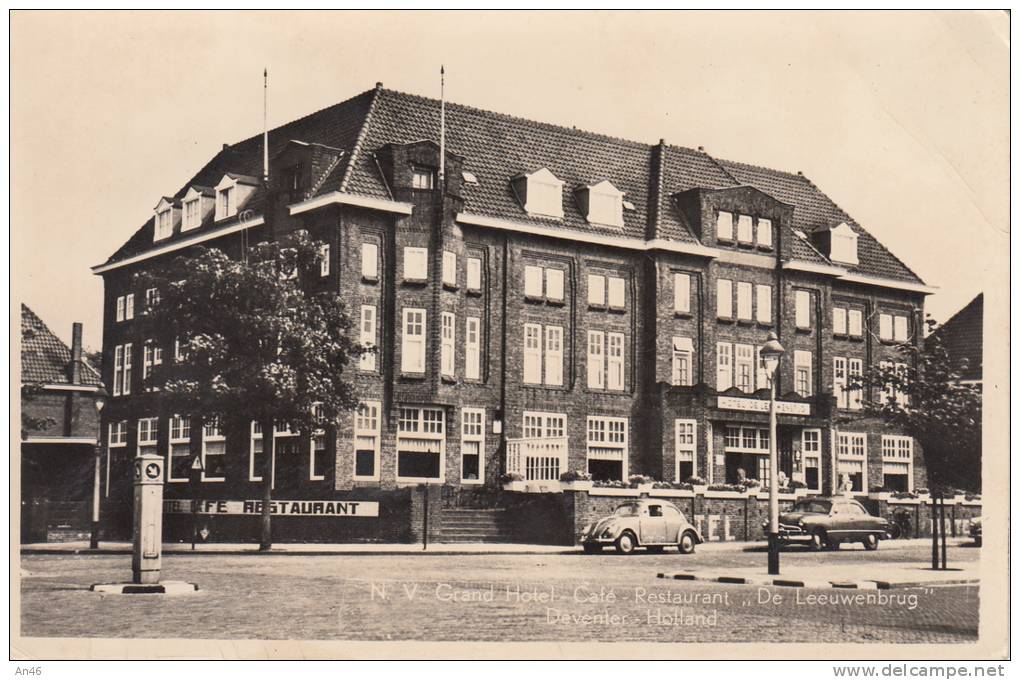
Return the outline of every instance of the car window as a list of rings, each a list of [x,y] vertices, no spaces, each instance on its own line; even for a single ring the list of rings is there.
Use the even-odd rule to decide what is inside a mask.
[[[850,515],[865,515],[869,514],[863,507],[857,504],[846,504],[846,513]]]
[[[649,515],[652,517],[659,517],[663,516],[663,511],[662,506],[658,505],[649,505]]]
[[[816,513],[828,514],[830,510],[830,503],[819,501],[800,501],[794,505],[794,511]]]
[[[636,504],[632,503],[623,505],[617,508],[614,514],[617,516],[629,517],[634,516],[638,516],[640,513],[640,506]]]

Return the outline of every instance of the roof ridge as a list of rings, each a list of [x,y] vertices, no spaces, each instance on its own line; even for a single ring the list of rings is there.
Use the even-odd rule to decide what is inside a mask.
[[[366,138],[376,106],[379,100],[379,95],[383,91],[382,82],[376,84],[372,95],[372,99],[370,103],[350,154],[349,155],[346,168],[340,182],[339,191],[344,192],[354,172],[355,166]]]
[[[465,111],[483,114],[506,120],[526,123],[553,130],[576,134],[580,134],[599,139],[623,144],[637,148],[648,149],[654,148],[656,145],[591,131],[580,128],[545,122],[523,117],[485,109],[478,107],[446,101],[447,113],[453,108]],[[383,92],[405,97],[439,104],[440,100],[416,94],[385,88]]]
[[[801,171],[793,172],[765,166],[720,158],[711,157],[721,166],[723,163],[731,165],[754,170],[777,173],[793,178],[807,179]]]

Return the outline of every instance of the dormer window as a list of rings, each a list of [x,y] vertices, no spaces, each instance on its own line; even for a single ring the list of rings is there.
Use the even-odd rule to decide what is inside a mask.
[[[435,172],[430,168],[415,166],[412,169],[412,188],[416,190],[430,190],[434,189],[435,183]]]
[[[167,198],[162,198],[154,210],[155,214],[155,223],[153,241],[169,238],[173,233],[175,217],[173,202]]]
[[[512,185],[525,210],[529,215],[559,218],[563,218],[563,207],[562,190],[564,182],[560,180],[545,167],[532,173],[519,176],[512,181]]]
[[[849,225],[844,222],[830,229],[830,259],[834,261],[849,264],[858,264],[857,239],[858,237],[856,233]]]
[[[259,183],[257,178],[227,172],[215,187],[215,213],[214,220],[217,221],[235,216],[238,212],[240,207],[251,197]]]
[[[203,221],[213,209],[213,199],[215,192],[212,188],[203,186],[193,185],[188,190],[182,200],[183,214],[181,229],[183,231],[194,229],[200,227]]]
[[[219,190],[217,194],[217,204],[216,219],[219,220],[231,216],[236,213],[236,205],[233,199],[234,186],[230,186]]]
[[[184,202],[184,214],[183,229],[190,229],[199,226],[200,222],[200,198],[195,198],[194,200]]]
[[[608,181],[603,181],[595,185],[584,187],[577,192],[578,201],[582,212],[589,223],[623,227],[623,193]]]

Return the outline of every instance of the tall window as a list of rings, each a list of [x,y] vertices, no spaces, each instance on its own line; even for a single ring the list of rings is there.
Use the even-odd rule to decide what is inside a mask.
[[[834,335],[847,335],[847,308],[839,307],[833,306],[833,331]]]
[[[717,318],[730,319],[733,315],[733,300],[732,281],[727,279],[717,279]]]
[[[696,421],[688,419],[676,419],[675,424],[675,456],[676,460],[675,481],[682,482],[693,476],[696,457]]]
[[[732,345],[729,343],[717,343],[717,391],[723,391],[733,387],[733,378]]]
[[[426,329],[426,310],[422,309],[406,308],[403,311],[403,323],[401,369],[403,373],[425,373],[426,339],[425,335]]]
[[[772,289],[770,285],[764,285],[760,284],[755,286],[756,298],[756,319],[758,323],[765,324],[771,324],[772,320]]]
[[[537,266],[527,265],[525,268],[525,297],[533,299],[541,299],[543,296],[543,272],[542,268]]]
[[[691,278],[689,274],[685,273],[674,273],[674,312],[683,314],[690,313],[691,309]]]
[[[809,490],[821,492],[821,429],[806,428],[802,432],[802,445],[804,476],[804,482]]]
[[[428,249],[421,247],[404,247],[403,251],[404,255],[404,272],[403,279],[406,281],[424,281],[428,279]]]
[[[461,412],[461,479],[462,483],[481,483],[484,479],[484,409],[474,408],[463,408]]]
[[[606,280],[603,275],[589,274],[587,278],[588,286],[587,284],[588,305],[599,307],[606,305]]]
[[[143,372],[142,376],[143,380],[148,380],[152,375],[154,366],[161,365],[163,352],[162,348],[152,340],[147,340],[143,346]]]
[[[315,428],[310,435],[309,450],[309,480],[314,481],[325,480],[326,472],[328,462],[327,457],[327,443],[326,430],[321,428]],[[315,409],[317,418],[321,418],[321,413],[322,409],[321,405],[317,405]]]
[[[564,272],[562,269],[548,268],[545,271],[545,296],[547,300],[561,302],[564,298]]]
[[[361,266],[362,278],[367,281],[376,281],[378,278],[378,245],[374,242],[363,242],[361,246]]]
[[[190,442],[190,418],[185,416],[174,416],[170,418],[169,458],[167,466],[167,482],[188,482],[192,460]]]
[[[858,358],[848,358],[848,380],[850,384],[858,386],[850,389],[848,393],[848,408],[859,411],[862,407],[862,396],[863,392],[861,386],[863,378],[863,360]]]
[[[754,392],[754,381],[755,359],[754,346],[745,344],[735,344],[735,353],[736,383],[737,388],[746,393]]]
[[[465,378],[471,380],[476,380],[480,379],[480,361],[481,353],[480,349],[481,345],[480,336],[480,317],[466,317],[465,340]]]
[[[441,373],[444,377],[453,378],[455,373],[455,325],[456,319],[454,313],[442,312],[441,317]]]
[[[743,244],[749,244],[753,243],[753,230],[752,217],[748,215],[741,215],[738,215],[737,232],[738,230],[738,241]]]
[[[169,237],[172,233],[173,229],[172,218],[172,209],[169,208],[157,214],[156,221],[156,232],[155,239],[161,239]]]
[[[545,375],[545,384],[549,386],[563,386],[563,328],[559,326],[545,326],[545,349],[544,353]]]
[[[442,463],[445,452],[445,412],[441,409],[431,408],[401,407],[399,411],[397,441],[397,481],[410,481],[440,479],[442,475]]]
[[[867,478],[867,466],[866,433],[838,432],[837,437],[837,474],[842,488],[842,479],[850,479],[853,492],[862,492],[866,490]]]
[[[672,340],[673,351],[672,358],[672,384],[679,386],[687,386],[693,384],[692,362],[693,354],[693,343],[690,338],[674,336]]]
[[[893,341],[893,326],[892,315],[884,313],[879,315],[879,336],[881,340],[888,341]]]
[[[908,491],[912,487],[913,451],[913,439],[908,436],[883,435],[881,440],[882,454],[883,487],[890,490],[901,491]]]
[[[125,311],[125,296],[118,296],[116,299],[116,307],[115,318],[117,322],[122,322],[126,318],[124,317]]]
[[[138,419],[137,444],[137,455],[157,454],[157,433],[158,419],[154,417]]]
[[[908,339],[908,318],[903,315],[895,315],[893,318],[893,339],[897,342],[906,342]]]
[[[329,275],[331,262],[330,257],[330,247],[328,244],[324,244],[319,247],[320,269],[320,276],[325,277]]]
[[[457,283],[457,257],[455,253],[450,251],[443,251],[442,281],[445,286],[452,287],[456,287]]]
[[[380,431],[380,415],[381,403],[376,401],[367,401],[359,405],[354,418],[354,478],[362,480],[379,480]]]
[[[217,192],[217,202],[216,219],[219,220],[233,215],[236,211],[236,207],[234,197],[234,187],[227,187]]]
[[[848,312],[848,326],[849,336],[859,338],[863,336],[863,312],[859,309],[850,309]]]
[[[183,229],[190,229],[198,227],[201,221],[200,212],[200,199],[197,198],[184,203],[184,222]]]
[[[373,351],[363,353],[359,358],[359,369],[365,371],[372,371],[376,370],[377,362],[377,353],[375,349],[377,345],[377,308],[373,305],[361,305],[360,334],[360,341],[363,346],[367,348],[371,348]]]
[[[810,293],[805,290],[797,290],[795,293],[795,313],[796,327],[799,329],[810,329],[811,325],[810,300]]]
[[[738,319],[742,321],[752,321],[752,284],[747,282],[738,282],[737,287],[737,303]]]
[[[605,386],[605,378],[604,374],[605,362],[605,333],[601,331],[588,331],[587,338],[588,345],[587,360],[587,387],[595,389],[603,389]]]
[[[116,421],[108,424],[108,436],[107,443],[109,447],[123,447],[127,445],[127,421]]]
[[[220,423],[214,419],[207,419],[203,427],[202,453],[204,470],[201,477],[204,482],[225,481],[225,438]]]
[[[607,372],[607,388],[610,390],[623,390],[625,381],[624,346],[624,335],[620,333],[608,333],[608,343]]]
[[[628,448],[628,418],[589,416],[587,420],[587,461],[588,471],[595,480],[624,480],[627,470]]]
[[[808,397],[812,395],[812,357],[810,351],[798,350],[794,350],[794,384],[796,393],[803,397]]]
[[[770,219],[759,218],[757,226],[757,245],[760,247],[771,248],[773,243],[772,234],[772,223]]]
[[[265,455],[264,440],[261,423],[252,421],[250,435],[249,468],[249,481],[255,482],[259,482],[263,479],[262,474],[265,464]]]
[[[467,280],[466,284],[468,291],[475,292],[479,292],[482,290],[481,273],[481,259],[477,257],[468,257],[466,266],[467,276]]]
[[[847,361],[845,357],[834,357],[833,361],[834,365],[833,374],[833,391],[836,398],[838,408],[847,408],[848,404],[847,381]]]
[[[722,240],[733,241],[733,215],[729,212],[720,210],[718,213],[716,226],[718,239]]]
[[[114,396],[123,395],[129,395],[131,392],[132,376],[132,343],[126,343],[126,344],[115,346],[114,351],[114,368],[113,391]]]
[[[619,277],[608,277],[608,306],[612,309],[621,310],[625,308],[625,291],[626,287],[625,280]]]
[[[542,380],[541,361],[541,339],[542,327],[537,324],[524,324],[524,342],[523,383],[528,384],[540,384]]]

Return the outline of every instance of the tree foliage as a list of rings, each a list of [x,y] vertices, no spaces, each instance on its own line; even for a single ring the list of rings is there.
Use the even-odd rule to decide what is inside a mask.
[[[922,446],[931,490],[948,492],[956,488],[979,491],[981,483],[981,386],[963,383],[962,376],[966,369],[965,359],[956,364],[938,335],[929,334],[921,348],[907,342],[896,347],[906,368],[889,365],[873,367],[861,380],[849,385],[847,389],[861,389],[865,414],[878,417],[912,435]],[[934,330],[935,322],[928,319],[929,331]]]

